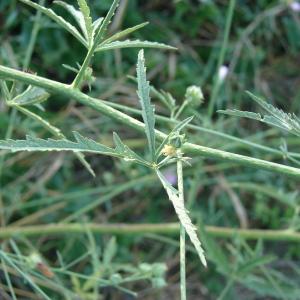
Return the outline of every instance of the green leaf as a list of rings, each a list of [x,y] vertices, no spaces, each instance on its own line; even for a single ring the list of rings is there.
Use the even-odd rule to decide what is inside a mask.
[[[191,220],[186,209],[185,209],[183,201],[182,202],[178,196],[178,191],[174,189],[160,172],[158,169],[156,172],[163,186],[167,193],[169,198],[172,203],[176,213],[181,223],[189,237],[195,248],[203,265],[207,266],[206,260],[204,255],[204,251],[201,244],[196,232],[197,228],[193,225]]]
[[[116,147],[115,149],[116,153],[120,154],[125,160],[130,161],[134,161],[139,163],[143,165],[150,166],[150,164],[133,151],[126,145],[123,143],[117,133],[114,132],[113,135],[113,139]]]
[[[89,43],[90,44],[92,43],[93,35],[93,24],[92,19],[90,15],[90,10],[88,5],[86,1],[84,0],[77,0],[78,4],[80,8],[81,13],[83,14],[84,18],[85,27]]]
[[[255,101],[265,110],[271,115],[263,115],[256,113],[246,111],[232,110],[223,110],[217,111],[220,113],[257,120],[266,124],[277,127],[283,130],[290,132],[290,133],[300,137],[300,119],[294,114],[286,113],[279,109],[273,106],[262,99],[256,96],[249,92],[246,93]]]
[[[257,268],[263,266],[272,262],[276,259],[276,257],[272,255],[268,255],[270,256],[254,257],[252,258],[247,261],[241,266],[238,268],[237,273],[240,276],[245,276],[250,273],[252,272]]]
[[[264,122],[281,128],[286,130],[295,135],[300,136],[300,119],[294,114],[286,113],[280,109],[277,108],[271,105],[271,104],[260,98],[251,93],[252,92],[247,91],[247,94],[255,101],[264,109],[272,115],[268,117],[268,115],[264,117]]]
[[[120,0],[114,0],[109,10],[109,11],[102,22],[101,23],[100,27],[95,32],[94,45],[96,45],[97,46],[103,39],[106,32],[107,28],[110,23],[113,16],[119,4]]]
[[[77,10],[73,5],[68,4],[63,1],[56,0],[54,3],[62,7],[70,13],[79,26],[85,38],[86,42],[89,40],[88,35],[85,24],[85,20],[83,15],[81,11]]]
[[[43,89],[38,87],[29,86],[25,91],[17,96],[12,100],[10,104],[21,106],[32,105],[38,104],[45,101],[49,98],[50,94]]]
[[[12,152],[27,151],[33,152],[46,151],[70,151],[76,153],[80,152],[101,154],[106,155],[119,157],[115,150],[106,146],[96,142],[88,138],[82,136],[78,133],[74,131],[74,135],[76,140],[75,142],[68,140],[64,139],[60,140],[48,139],[47,140],[33,137],[29,136],[26,136],[26,140],[0,140],[0,150],[8,150]]]
[[[11,101],[11,94],[5,81],[4,80],[0,80],[1,88],[2,93],[5,100],[7,102]]]
[[[94,39],[94,38],[100,27],[104,18],[102,17],[101,17],[97,19],[93,22],[93,32],[92,37],[93,35],[93,41]]]
[[[187,125],[192,121],[193,117],[194,116],[192,116],[185,119],[178,123],[168,135],[163,141],[159,147],[156,151],[156,159],[160,154],[160,153],[165,145],[168,143],[169,139],[174,133],[179,132]]]
[[[109,267],[109,265],[112,261],[117,252],[117,247],[116,238],[114,237],[112,237],[108,242],[104,250],[103,255],[103,263],[105,267]]]
[[[242,111],[234,109],[232,110],[229,109],[225,110],[219,110],[216,112],[220,113],[233,116],[242,117],[243,117],[260,121],[262,120],[262,116],[258,113],[250,112],[246,111]]]
[[[116,41],[109,43],[104,43],[100,45],[96,48],[96,52],[109,50],[113,49],[130,48],[157,48],[164,49],[173,50],[177,49],[173,47],[162,43],[153,42],[136,40],[127,40],[123,41]]]
[[[155,160],[155,125],[154,106],[151,105],[150,98],[150,94],[149,96],[150,90],[149,83],[146,79],[146,70],[145,66],[144,53],[141,49],[138,55],[137,70],[138,89],[137,93],[139,97],[142,109],[142,115],[145,125],[145,130],[148,142],[149,149],[153,163]]]
[[[53,20],[63,28],[69,32],[70,33],[85,46],[87,47],[87,44],[85,40],[81,35],[77,29],[72,25],[61,17],[56,14],[52,9],[46,8],[40,5],[29,0],[18,0],[25,4],[30,6],[43,13]]]
[[[122,38],[139,29],[149,24],[149,22],[145,22],[140,24],[139,24],[133,27],[131,27],[116,33],[101,43],[101,45],[104,44],[106,44]]]

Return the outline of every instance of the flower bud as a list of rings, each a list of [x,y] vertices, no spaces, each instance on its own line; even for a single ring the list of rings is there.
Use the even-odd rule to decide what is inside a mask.
[[[202,91],[203,90],[199,87],[194,85],[189,87],[188,87],[185,94],[185,101],[190,105],[194,107],[200,106],[203,102],[204,98]]]

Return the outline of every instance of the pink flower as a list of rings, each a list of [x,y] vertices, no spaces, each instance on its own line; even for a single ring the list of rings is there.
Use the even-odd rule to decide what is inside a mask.
[[[174,170],[172,169],[168,169],[164,171],[163,174],[167,180],[171,185],[176,185],[177,183],[177,176]]]

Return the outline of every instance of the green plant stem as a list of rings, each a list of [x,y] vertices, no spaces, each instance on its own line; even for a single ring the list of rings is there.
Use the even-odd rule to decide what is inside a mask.
[[[187,101],[184,101],[182,105],[180,107],[176,114],[175,113],[174,119],[177,120],[182,112],[183,112],[186,107],[188,103]]]
[[[46,235],[63,235],[85,233],[87,229],[94,233],[103,234],[128,235],[143,235],[147,233],[160,234],[166,234],[171,235],[179,233],[180,227],[179,223],[144,224],[88,224],[74,223],[69,224],[61,224],[39,225],[16,227],[17,226],[0,227],[0,237],[1,239],[14,237],[19,235],[28,237]],[[215,237],[226,238],[234,238],[239,236],[249,240],[255,240],[260,239],[274,241],[289,241],[300,242],[300,232],[296,232],[291,230],[270,230],[248,229],[240,229],[223,227],[207,226],[204,228],[208,234]]]
[[[31,59],[35,43],[36,43],[37,36],[40,29],[41,21],[40,23],[42,13],[40,12],[42,11],[37,11],[33,27],[30,38],[28,46],[26,51],[25,58],[23,64],[23,69],[26,70],[29,66]],[[45,0],[40,0],[39,3],[39,5],[44,6],[45,2]]]
[[[281,150],[272,148],[267,146],[255,143],[248,140],[242,139],[222,132],[207,128],[197,125],[187,124],[185,127],[191,129],[208,134],[217,136],[226,139],[233,141],[237,143],[252,147],[266,152],[278,155],[279,157],[283,157],[283,154]],[[104,100],[101,101],[114,108],[140,116],[142,114],[141,110],[116,103]],[[165,116],[156,114],[155,119],[163,123],[168,123],[176,125],[180,122],[176,120]],[[289,152],[290,157],[296,157],[300,158],[300,154],[293,152]]]
[[[185,300],[187,299],[186,292],[186,258],[185,231],[184,227],[181,223],[180,226],[180,284],[181,296],[181,300]],[[182,155],[181,150],[178,150],[177,153],[178,160],[177,161],[177,167],[178,189],[178,193],[179,201],[182,201],[184,204],[184,191],[183,178],[183,174],[182,159],[181,161]]]
[[[95,51],[95,47],[91,47],[88,51],[88,52],[81,67],[74,80],[72,84],[72,87],[75,88],[79,88],[81,83],[82,83],[85,73],[87,69],[88,68]]]
[[[232,22],[234,10],[236,4],[236,0],[230,0],[228,11],[226,19],[225,29],[224,33],[224,37],[219,56],[217,65],[216,74],[214,75],[214,79],[213,88],[209,102],[208,111],[208,117],[211,118],[215,104],[216,100],[221,84],[222,83],[218,73],[220,69],[220,68],[224,63],[225,54],[227,49],[228,45],[229,34]]]
[[[104,102],[98,99],[92,98],[78,90],[71,87],[71,86],[31,74],[5,67],[0,65],[0,78],[3,78],[13,80],[18,80],[32,85],[41,87],[54,94],[59,94],[66,97],[71,98],[100,112],[140,132],[145,132],[145,125],[141,122],[109,106]],[[263,160],[223,151],[190,143],[185,143],[182,148],[182,152],[191,154],[200,155],[204,157],[223,160],[245,165],[251,167],[258,168],[278,173],[286,174],[291,176],[300,177],[300,169],[279,164]],[[162,141],[167,135],[156,129],[156,137],[158,141]]]

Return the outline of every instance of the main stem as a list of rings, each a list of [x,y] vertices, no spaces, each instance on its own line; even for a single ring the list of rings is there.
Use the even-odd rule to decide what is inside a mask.
[[[29,84],[43,88],[53,94],[58,94],[73,99],[98,111],[140,132],[145,132],[145,124],[118,110],[107,105],[104,101],[90,97],[78,90],[71,87],[71,86],[31,74],[5,67],[0,65],[0,78],[8,80],[17,80]],[[182,151],[186,153],[196,154],[205,157],[224,160],[237,163],[278,173],[286,174],[291,176],[300,177],[300,169],[279,164],[263,160],[228,152],[194,144],[190,143],[185,143],[182,148]],[[155,132],[158,141],[162,141],[167,135],[160,131],[156,130]]]
[[[71,223],[69,224],[43,224],[28,226],[14,226],[0,227],[0,238],[2,239],[14,237],[19,235],[23,237],[44,236],[54,235],[85,234],[87,229],[96,234],[104,234],[127,235],[133,236],[136,235],[144,235],[147,233],[159,234],[176,235],[180,229],[180,225],[177,223],[147,224],[96,224],[90,223],[86,224],[78,223]],[[289,230],[271,230],[249,229],[243,229],[223,227],[205,226],[205,230],[210,236],[222,238],[232,238],[241,237],[250,240],[257,240],[259,239],[273,241],[281,241],[300,242],[300,232]]]
[[[184,227],[181,223],[180,226],[180,284],[181,296],[181,300],[185,300],[187,299],[186,294],[186,254],[185,235],[185,231]],[[184,204],[184,193],[183,178],[182,155],[180,148],[177,152],[178,161],[177,162],[177,173],[178,183],[179,201],[182,201]]]

